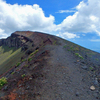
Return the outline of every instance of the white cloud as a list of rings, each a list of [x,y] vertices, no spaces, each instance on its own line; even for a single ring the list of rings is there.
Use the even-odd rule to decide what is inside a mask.
[[[65,39],[70,39],[74,38],[78,38],[80,37],[75,34],[66,32],[63,33],[59,32],[60,33],[56,35],[59,36],[60,36]]]
[[[59,11],[55,13],[66,13],[77,12],[74,10],[59,10]]]
[[[8,36],[5,32],[4,34],[4,30],[0,29],[0,38],[6,38]]]
[[[61,24],[59,24],[57,30],[61,31],[63,30],[65,32],[74,33],[81,32],[85,33],[92,32],[96,32],[100,37],[100,0],[87,0],[89,1],[85,3],[84,1],[80,2],[78,6],[76,8],[77,11],[72,15],[69,16],[65,18]]]
[[[7,33],[8,35],[14,31],[21,30],[32,30],[46,32],[50,32],[55,29],[56,25],[54,23],[55,19],[54,16],[50,15],[49,17],[45,17],[45,15],[42,9],[43,8],[38,7],[40,6],[36,4],[32,5],[23,5],[13,4],[15,5],[7,4],[5,1],[1,0],[0,1],[0,29],[4,31],[0,33],[2,33],[2,34]],[[1,35],[0,36],[1,38]]]
[[[6,36],[11,34],[13,32],[18,30],[20,31],[24,30],[24,31],[28,30],[35,31],[39,31],[52,33],[56,33],[58,32],[60,34],[56,34],[59,36],[65,38],[78,38],[80,37],[76,34],[79,32],[82,33],[95,32],[100,36],[100,0],[89,0],[86,2],[83,1],[79,3],[80,4],[76,6],[76,9],[68,10],[59,10],[58,14],[59,13],[65,13],[74,12],[74,14],[72,15],[67,16],[60,24],[56,25],[54,24],[55,18],[55,17],[51,15],[48,17],[46,17],[43,10],[37,4],[31,5],[20,5],[16,4],[12,5],[11,4],[7,4],[6,1],[0,0],[0,38],[2,37],[6,37]]]

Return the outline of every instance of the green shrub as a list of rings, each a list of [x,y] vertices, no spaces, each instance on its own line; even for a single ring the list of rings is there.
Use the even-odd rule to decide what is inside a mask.
[[[3,77],[0,79],[0,90],[7,82],[7,78]]]
[[[25,74],[21,75],[22,76],[22,78],[25,77]]]

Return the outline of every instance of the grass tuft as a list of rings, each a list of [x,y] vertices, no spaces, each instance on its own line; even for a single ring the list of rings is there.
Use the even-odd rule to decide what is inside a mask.
[[[40,50],[36,50],[29,55],[32,56],[38,52]]]
[[[3,77],[0,79],[0,90],[6,83],[7,85],[7,78]]]
[[[79,53],[75,53],[75,55],[82,59],[84,59]]]

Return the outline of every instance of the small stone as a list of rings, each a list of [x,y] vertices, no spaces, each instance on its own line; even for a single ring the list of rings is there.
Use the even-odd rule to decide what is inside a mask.
[[[31,86],[27,86],[26,90],[27,88],[27,91],[30,87]]]
[[[76,96],[79,96],[79,92],[76,92]]]
[[[32,77],[30,77],[29,80],[32,80]]]
[[[90,88],[92,91],[96,89],[94,88],[96,87],[92,86]]]
[[[79,60],[76,61],[79,62]]]
[[[8,90],[8,86],[5,86],[4,89],[6,92]]]
[[[95,84],[93,85],[99,86],[98,79],[96,77],[93,83]]]
[[[19,87],[23,86],[21,85],[20,83]]]
[[[59,58],[57,58],[57,61],[59,61]]]
[[[80,63],[85,64],[85,62],[83,61]]]
[[[86,66],[82,66],[83,69],[87,70],[89,68]]]

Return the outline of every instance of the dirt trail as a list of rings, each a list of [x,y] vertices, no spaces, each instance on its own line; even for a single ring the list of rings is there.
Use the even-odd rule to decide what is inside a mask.
[[[91,73],[81,68],[81,65],[77,63],[75,63],[76,61],[76,59],[71,52],[66,52],[63,47],[62,45],[58,46],[49,46],[47,47],[51,49],[51,57],[48,61],[48,66],[43,69],[47,72],[46,78],[47,76],[46,83],[43,88],[44,88],[44,90],[41,97],[41,100],[96,100],[98,99],[98,95],[97,90],[93,91],[90,90],[90,86],[92,85]]]

